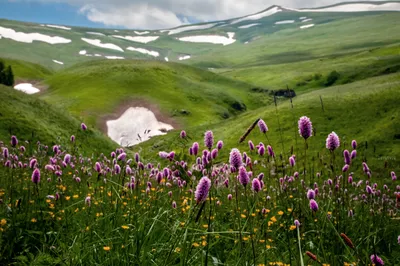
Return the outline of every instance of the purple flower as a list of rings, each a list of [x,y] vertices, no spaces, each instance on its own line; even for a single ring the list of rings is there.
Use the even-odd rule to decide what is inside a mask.
[[[267,146],[268,154],[269,156],[274,157],[275,157],[274,151],[273,150],[271,146],[269,145]]]
[[[362,164],[364,173],[366,173],[366,174],[370,173],[370,170],[368,166],[364,161]]]
[[[241,167],[243,163],[242,160],[242,156],[239,150],[235,148],[231,150],[230,155],[229,161],[230,165],[234,167],[235,169],[239,169],[240,165]]]
[[[35,158],[31,159],[29,163],[29,167],[32,169],[35,168],[35,167],[37,163],[37,159],[33,159]]]
[[[344,158],[345,165],[346,164],[348,164],[348,166],[351,162],[351,158],[350,154],[348,150],[344,150],[343,154]]]
[[[397,238],[398,243],[400,246],[400,234]]]
[[[118,161],[125,161],[126,157],[126,153],[124,152],[120,154],[119,154],[117,158]]]
[[[90,208],[91,204],[91,197],[89,196],[85,198],[85,204],[89,206]]]
[[[317,202],[313,199],[311,199],[309,205],[310,205],[310,209],[315,212],[319,211],[318,210],[318,206]]]
[[[13,135],[11,138],[11,142],[10,142],[12,147],[14,147],[18,145],[18,141],[17,137]]]
[[[394,171],[392,171],[391,174],[392,181],[398,180],[397,179],[396,175]]]
[[[260,145],[258,149],[258,153],[261,157],[262,156],[265,154],[265,147],[262,145]]]
[[[20,146],[20,150],[23,154],[26,150],[26,148],[24,146]]]
[[[249,148],[252,152],[255,148],[255,147],[252,141],[250,139],[248,142]]]
[[[53,165],[48,164],[45,166],[45,170],[50,171],[54,171],[55,169]]]
[[[265,134],[268,130],[268,128],[265,122],[261,119],[258,121],[258,125],[261,132]]]
[[[160,151],[159,154],[160,158],[165,159],[167,159],[169,155],[169,153],[162,151]]]
[[[227,198],[228,200],[232,200],[232,194],[228,194]]]
[[[198,203],[202,202],[206,200],[210,189],[211,187],[211,180],[207,177],[205,176],[201,178],[196,188],[195,195],[196,202]]]
[[[69,164],[71,161],[71,155],[70,154],[66,154],[64,157],[64,160],[63,161],[67,164]]]
[[[372,264],[374,264],[376,266],[382,266],[384,265],[384,261],[378,256],[374,254],[370,256],[370,257]]]
[[[313,189],[309,189],[307,192],[307,198],[310,199],[308,200],[315,199],[315,191]]]
[[[187,136],[186,132],[183,130],[180,132],[180,138],[185,139]]]
[[[348,178],[348,183],[351,184],[352,184],[353,180],[353,179],[352,175],[349,175]]]
[[[357,144],[356,140],[352,140],[351,145],[353,149],[356,149],[357,148]]]
[[[291,167],[294,167],[295,165],[295,158],[296,157],[293,156],[289,157],[289,163]]]
[[[296,219],[294,222],[294,225],[298,228],[300,226],[300,222]]]
[[[70,140],[71,142],[75,142],[75,136],[73,135],[71,135]]]
[[[87,129],[87,125],[86,127],[85,123],[81,123],[81,129],[84,131],[88,130]]]
[[[117,164],[115,165],[114,166],[115,174],[120,174],[121,172],[121,167]]]
[[[196,142],[194,142],[192,146],[193,155],[196,156],[197,156],[197,155],[199,151],[199,144]]]
[[[264,177],[264,173],[260,173],[257,177],[260,181],[263,180]]]
[[[312,124],[310,120],[307,116],[303,116],[299,119],[298,124],[299,132],[300,136],[304,138],[306,140],[310,137],[312,136]]]
[[[347,164],[345,164],[342,169],[342,172],[347,172],[349,168],[349,165]]]
[[[176,209],[177,207],[177,205],[175,201],[173,201],[172,204],[172,208]]]
[[[3,151],[3,156],[6,160],[9,156],[9,153],[8,148],[4,148]]]
[[[217,143],[217,149],[220,150],[222,149],[223,145],[223,141],[221,140],[220,139]]]
[[[366,187],[366,191],[368,194],[372,194],[373,192],[372,188],[370,187],[372,186],[367,185]]]
[[[252,182],[252,190],[258,193],[261,189],[261,187],[262,189],[261,184],[258,178],[254,178]]]
[[[33,183],[38,184],[40,181],[40,170],[36,168],[33,172],[32,174],[32,178],[31,178]]]
[[[96,162],[95,164],[95,168],[96,172],[100,173],[101,171],[101,166],[99,162]]]
[[[340,146],[340,141],[338,135],[334,132],[333,132],[329,134],[326,140],[326,148],[330,150],[331,151],[333,151]]]
[[[354,149],[351,153],[351,157],[350,155],[351,159],[355,159],[357,155],[357,151],[355,150]]]
[[[218,155],[218,150],[217,149],[213,149],[211,152],[211,155],[212,159],[216,159],[216,158]]]
[[[204,143],[207,148],[211,150],[211,147],[212,149],[214,143],[214,139],[213,132],[209,130],[210,131],[206,131],[205,134],[204,139]]]
[[[240,183],[244,186],[246,186],[250,181],[250,179],[247,172],[246,168],[244,166],[240,166],[239,169],[239,173],[238,178]]]

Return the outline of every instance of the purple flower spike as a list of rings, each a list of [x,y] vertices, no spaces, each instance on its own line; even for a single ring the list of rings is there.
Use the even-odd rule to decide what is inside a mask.
[[[255,147],[252,141],[250,139],[248,142],[249,148],[252,152],[255,148]]]
[[[366,187],[366,191],[368,194],[372,194],[373,192],[372,188],[370,187],[372,186],[367,185]]]
[[[347,164],[343,166],[342,171],[343,172],[347,172],[349,168],[349,165]]]
[[[18,141],[17,137],[13,135],[11,138],[11,145],[12,147],[16,147],[18,145]]]
[[[220,139],[217,143],[217,149],[220,150],[222,149],[223,145],[223,141],[221,140]]]
[[[304,116],[300,118],[298,122],[299,133],[301,137],[302,137],[306,140],[310,137],[312,136],[312,123],[308,117],[306,116]]]
[[[177,205],[175,201],[173,201],[172,204],[172,208],[175,209],[177,208]]]
[[[238,178],[240,183],[244,186],[246,186],[250,181],[250,179],[247,172],[246,168],[244,166],[240,166],[239,171],[239,173]]]
[[[29,163],[29,168],[33,169],[33,167],[34,169],[37,163],[37,159],[31,159]]]
[[[355,150],[354,149],[351,153],[351,157],[350,155],[351,159],[355,159],[357,155],[357,151]]]
[[[356,149],[357,148],[357,144],[356,140],[352,140],[351,145],[353,149]]]
[[[183,130],[180,132],[180,138],[185,139],[187,136],[186,132]]]
[[[196,202],[198,203],[202,202],[206,200],[210,189],[211,187],[211,180],[207,177],[205,176],[201,178],[196,188],[195,195]]]
[[[66,154],[64,157],[64,160],[63,161],[67,164],[69,164],[71,161],[71,155],[70,154]]]
[[[398,180],[397,179],[396,175],[394,171],[392,171],[391,174],[392,181]]]
[[[307,198],[310,199],[308,200],[315,199],[315,191],[313,189],[309,189],[307,192]]]
[[[81,123],[81,129],[84,131],[88,130],[87,129],[87,127],[85,123]]]
[[[218,155],[218,150],[217,149],[213,149],[211,153],[211,155],[212,159],[216,159],[216,158]]]
[[[333,132],[329,134],[326,140],[326,148],[331,151],[333,151],[340,146],[340,140],[338,136],[335,132]]]
[[[295,165],[295,159],[292,155],[290,158],[289,156],[289,163],[291,167],[294,167]]]
[[[261,192],[261,184],[258,178],[254,178],[252,182],[252,190],[256,192],[257,194],[260,190]]]
[[[198,156],[197,155],[199,151],[199,144],[196,142],[194,142],[192,146],[193,154],[194,156]]]
[[[235,169],[239,169],[240,165],[241,167],[243,163],[242,160],[242,156],[239,150],[235,148],[231,150],[230,155],[229,161],[230,165],[234,167]]]
[[[227,198],[228,200],[232,200],[232,194],[228,194]]]
[[[90,198],[89,196],[85,198],[85,204],[90,207],[91,205],[91,196]]]
[[[343,154],[344,158],[344,160],[345,164],[346,164],[350,165],[351,161],[351,157],[349,152],[348,150],[344,150]]]
[[[317,202],[313,199],[311,199],[310,202],[310,208],[312,211],[317,212],[318,210],[318,206]]]
[[[300,222],[296,219],[294,222],[294,224],[297,228],[300,227]]]
[[[126,153],[122,152],[124,153],[119,154],[117,158],[118,161],[125,161],[126,157]]]
[[[274,157],[275,155],[273,150],[271,146],[269,145],[267,146],[268,154],[269,156]]]
[[[9,156],[9,152],[7,148],[4,148],[3,151],[3,156],[6,160]]]
[[[73,135],[71,135],[70,140],[71,142],[75,142],[75,136]]]
[[[212,149],[214,143],[214,139],[213,132],[211,131],[206,131],[204,138],[204,143],[206,147],[210,150]]]
[[[258,121],[258,125],[261,132],[265,134],[268,130],[268,128],[265,122],[261,119]]]
[[[140,160],[140,156],[139,153],[135,153],[135,161],[137,164]]]
[[[36,168],[33,172],[32,175],[32,182],[36,184],[38,184],[40,181],[40,170]]]
[[[101,171],[101,166],[99,162],[96,162],[95,164],[95,168],[96,172],[100,173]]]
[[[384,261],[378,256],[374,254],[370,256],[370,257],[372,264],[374,264],[376,266],[382,266],[384,265]]]

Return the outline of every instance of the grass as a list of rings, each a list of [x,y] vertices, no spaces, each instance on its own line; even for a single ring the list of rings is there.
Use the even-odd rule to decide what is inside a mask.
[[[210,72],[179,64],[136,60],[119,60],[115,61],[99,61],[82,64],[56,73],[44,81],[50,86],[42,98],[65,107],[75,115],[83,119],[90,124],[97,125],[101,117],[108,114],[115,113],[122,104],[129,106],[129,100],[139,100],[156,105],[163,113],[172,118],[179,124],[189,126],[209,124],[216,119],[221,120],[235,115],[247,109],[252,110],[271,101],[270,96],[260,97],[250,91],[251,86],[246,83],[225,78]]]
[[[29,145],[33,148],[38,141],[50,145],[57,143],[61,140],[65,141],[69,139],[71,135],[75,135],[80,140],[78,144],[82,151],[89,153],[92,152],[104,152],[116,146],[114,143],[97,130],[93,129],[83,132],[80,129],[80,121],[70,116],[68,112],[43,101],[34,96],[28,95],[5,86],[0,86],[0,97],[2,101],[0,108],[0,138],[5,140],[10,138],[11,135],[18,135],[21,140],[29,141]]]
[[[385,76],[371,78],[349,84],[336,86],[312,91],[293,98],[293,108],[288,100],[278,99],[277,109],[273,104],[256,110],[247,112],[237,117],[216,124],[186,129],[194,141],[203,142],[203,133],[210,128],[228,146],[235,146],[242,150],[248,150],[247,143],[238,144],[239,139],[250,125],[258,118],[264,118],[271,132],[267,134],[270,141],[277,144],[276,153],[286,156],[290,155],[290,150],[299,151],[303,150],[304,144],[299,138],[298,133],[294,128],[298,118],[304,115],[310,117],[316,130],[313,143],[320,143],[316,146],[309,144],[310,153],[316,158],[320,157],[316,153],[321,151],[325,139],[330,132],[335,131],[341,138],[343,142],[348,144],[352,139],[356,139],[360,144],[360,151],[380,170],[386,169],[385,164],[396,168],[398,157],[400,140],[398,134],[400,127],[398,118],[400,114],[397,103],[400,96],[398,92],[400,85],[399,80],[400,74],[393,74]],[[139,145],[140,149],[149,154],[153,154],[159,150],[172,150],[181,151],[182,147],[179,140],[178,133],[172,133],[163,138],[157,137]],[[265,137],[252,132],[246,140],[250,139],[255,143],[263,142],[268,143]],[[221,153],[218,158],[227,159],[228,153]],[[387,171],[381,172],[377,171],[376,174],[387,177]],[[324,110],[321,105],[321,97],[323,102]],[[280,131],[283,136],[281,140]],[[282,140],[284,145],[282,150]],[[325,156],[329,155],[326,151]]]

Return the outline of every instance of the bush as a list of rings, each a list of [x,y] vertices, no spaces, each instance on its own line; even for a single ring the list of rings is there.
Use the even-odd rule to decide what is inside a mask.
[[[328,76],[325,83],[325,86],[330,86],[334,84],[340,77],[340,73],[339,73],[335,70],[331,72]]]

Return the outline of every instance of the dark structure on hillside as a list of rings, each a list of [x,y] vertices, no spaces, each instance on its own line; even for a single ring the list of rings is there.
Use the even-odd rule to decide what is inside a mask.
[[[14,80],[14,75],[12,69],[12,68],[10,65],[6,67],[4,63],[5,62],[0,61],[0,84],[2,84],[8,86],[13,86],[15,81]]]

